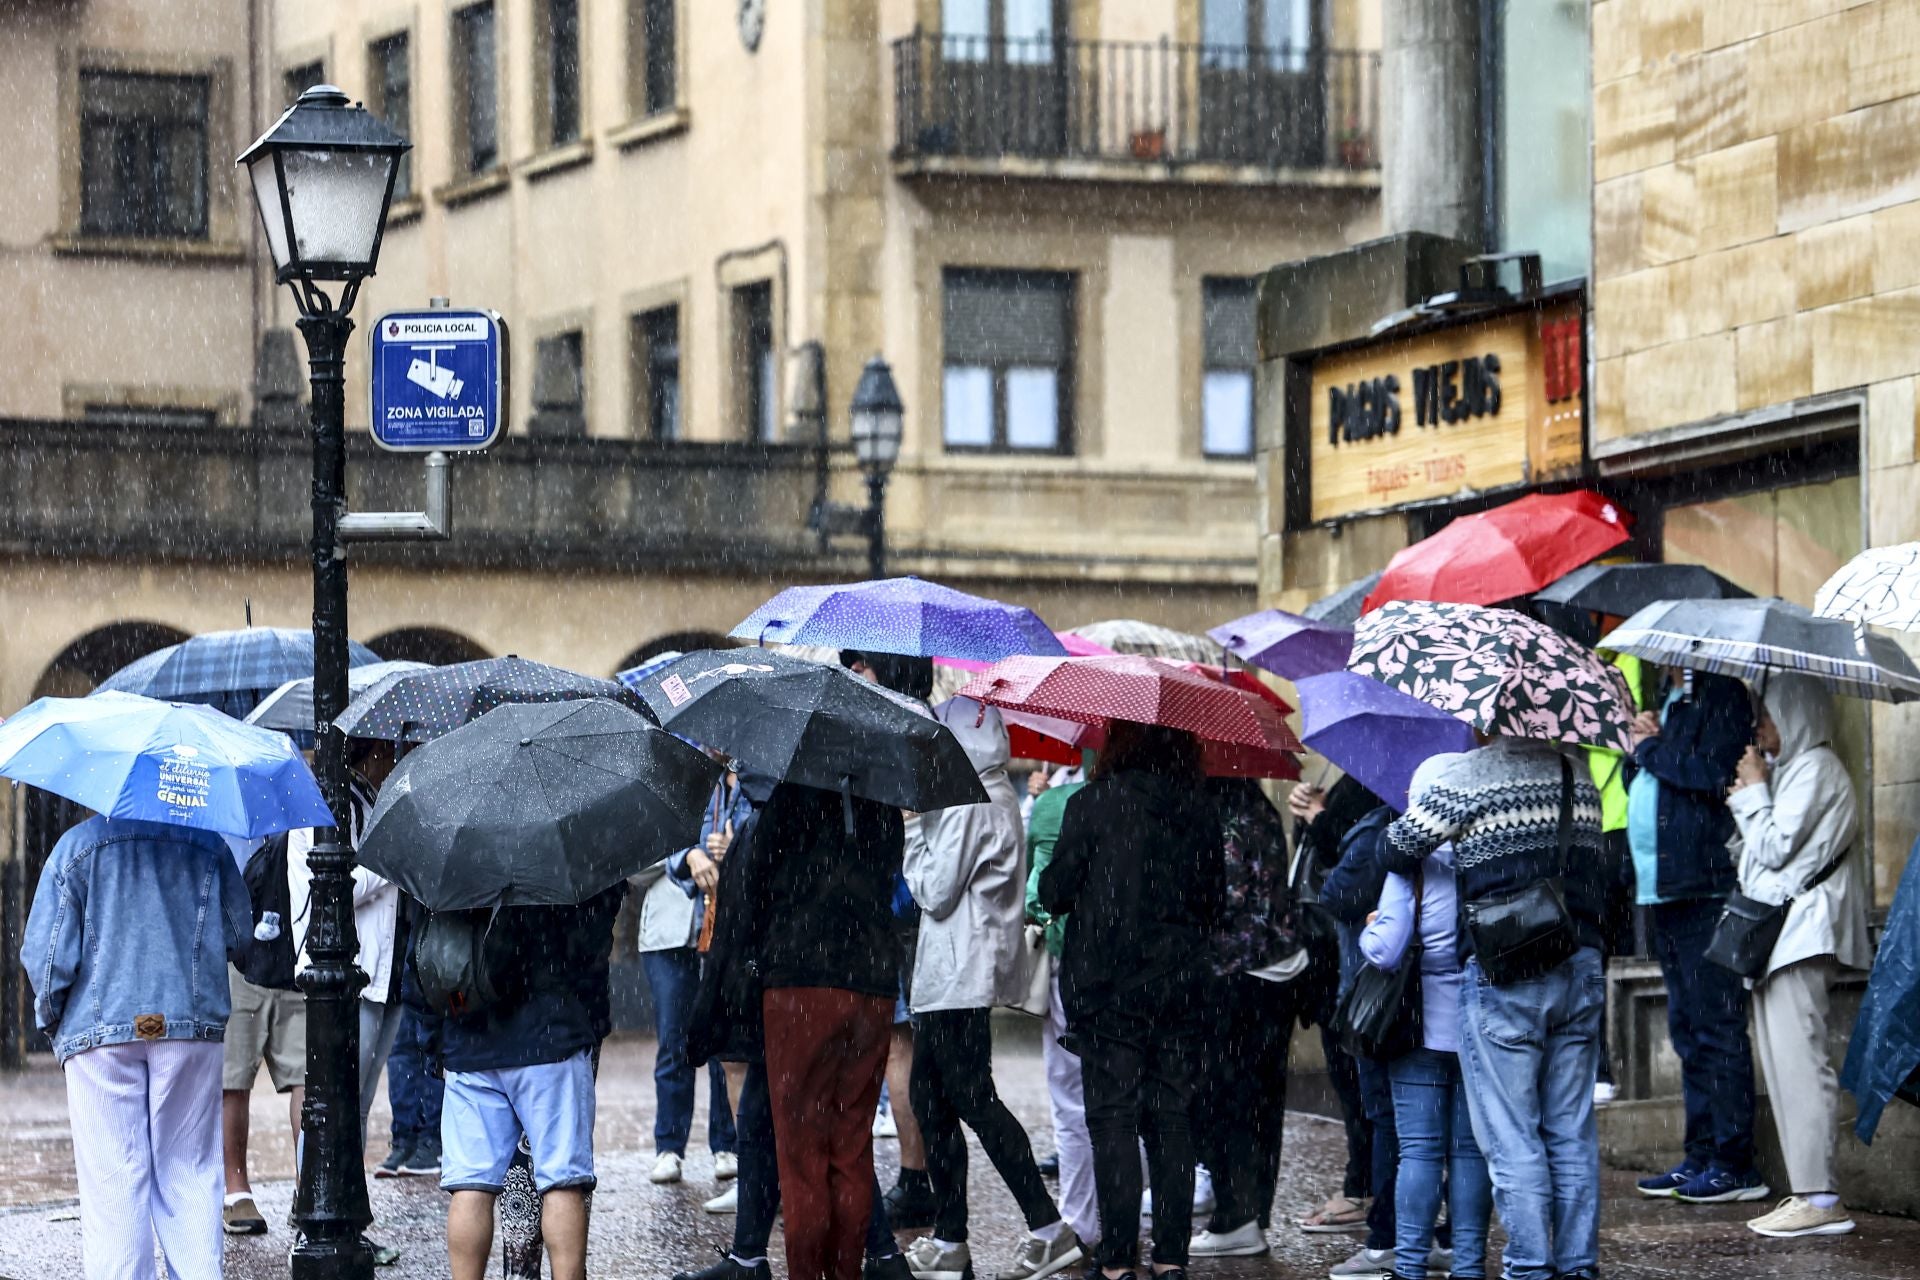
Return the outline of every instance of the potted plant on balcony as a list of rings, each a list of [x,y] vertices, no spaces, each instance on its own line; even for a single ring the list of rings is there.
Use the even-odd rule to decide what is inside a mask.
[[[1374,155],[1371,134],[1362,128],[1357,117],[1349,117],[1338,137],[1338,150],[1340,162],[1345,168],[1358,170],[1374,167]]]
[[[1145,162],[1158,162],[1166,159],[1167,149],[1167,134],[1164,126],[1154,128],[1136,129],[1130,133],[1129,148],[1131,157],[1135,160]]]

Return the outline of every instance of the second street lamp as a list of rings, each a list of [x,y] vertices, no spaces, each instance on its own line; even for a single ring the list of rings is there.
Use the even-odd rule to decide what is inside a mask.
[[[866,363],[850,404],[850,426],[855,455],[866,476],[868,499],[865,521],[869,544],[869,577],[876,580],[885,577],[885,488],[902,446],[904,407],[887,362],[877,355]]]
[[[411,144],[338,89],[324,85],[310,89],[236,162],[247,167],[279,283],[291,286],[309,353],[313,444],[314,694],[317,774],[337,827],[319,833],[309,855],[312,891],[306,946],[311,966],[300,978],[308,1009],[307,1088],[302,1114],[303,1149],[293,1218],[300,1235],[289,1260],[294,1278],[371,1280],[374,1259],[362,1236],[370,1222],[358,1101],[358,995],[367,978],[354,965],[357,948],[351,901],[351,814],[344,737],[334,723],[348,701],[347,569],[338,529],[345,509],[344,355],[352,324],[348,317],[362,280],[374,273],[399,159]],[[325,281],[342,285],[338,305],[318,286]]]

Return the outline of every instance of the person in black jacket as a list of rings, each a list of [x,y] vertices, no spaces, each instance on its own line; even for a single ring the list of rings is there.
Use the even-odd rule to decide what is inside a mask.
[[[766,1069],[786,1221],[788,1269],[791,1280],[850,1280],[860,1274],[863,1242],[875,1202],[871,1130],[885,1064],[899,973],[890,897],[903,858],[904,830],[900,811],[873,800],[782,782],[758,815],[741,899],[761,985]]]
[[[1641,1194],[1700,1203],[1760,1200],[1770,1194],[1754,1166],[1755,1084],[1748,1024],[1748,993],[1742,979],[1704,959],[1728,891],[1735,885],[1735,867],[1729,845],[1736,828],[1726,799],[1737,765],[1753,737],[1753,707],[1744,685],[1728,676],[1673,671],[1662,710],[1640,712],[1633,729],[1635,772],[1628,786],[1628,833],[1637,902],[1647,907],[1649,941],[1666,983],[1670,1038],[1680,1062],[1685,1121],[1682,1160],[1671,1169],[1638,1182]]]
[[[1322,886],[1339,861],[1341,845],[1354,825],[1381,806],[1381,800],[1354,777],[1345,774],[1327,789],[1304,783],[1294,788],[1287,803],[1295,822],[1291,894],[1300,931],[1311,959],[1307,971],[1298,980],[1301,1025],[1318,1025],[1329,1078],[1341,1107],[1348,1152],[1342,1190],[1299,1222],[1302,1231],[1321,1234],[1344,1233],[1366,1224],[1372,1198],[1373,1130],[1367,1116],[1356,1065],[1333,1023],[1341,986],[1341,952],[1338,925],[1321,901]]]
[[[494,1208],[521,1136],[528,1138],[548,1257],[554,1280],[585,1280],[587,1196],[595,1184],[592,1146],[595,1100],[592,1056],[610,1021],[608,966],[613,924],[627,887],[622,882],[575,906],[517,907],[501,910],[489,926],[489,962],[498,998],[480,1011],[445,1020],[440,1059],[447,1080],[443,1106],[441,1186],[453,1193],[448,1212],[448,1252],[453,1280],[483,1280],[494,1236]]]
[[[1109,1225],[1095,1255],[1105,1275],[1118,1278],[1138,1263],[1138,1236],[1123,1226],[1139,1221],[1142,1190],[1137,1140],[1144,1136],[1155,1204],[1153,1263],[1182,1273],[1188,1262],[1192,1218],[1175,1207],[1193,1204],[1194,1153],[1188,1112],[1197,1064],[1213,931],[1224,906],[1225,881],[1221,824],[1202,784],[1199,743],[1189,733],[1114,720],[1091,782],[1068,803],[1053,860],[1039,878],[1039,903],[1052,915],[1068,915],[1060,969],[1061,997],[1069,1028],[1063,1044],[1080,1056],[1100,1216]]]

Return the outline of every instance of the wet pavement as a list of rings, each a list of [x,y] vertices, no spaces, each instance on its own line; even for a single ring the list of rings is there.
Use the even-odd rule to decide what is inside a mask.
[[[676,1270],[705,1264],[729,1238],[732,1219],[705,1215],[700,1203],[714,1193],[711,1158],[704,1148],[704,1087],[684,1184],[652,1186],[652,1043],[639,1039],[610,1042],[602,1067],[597,1138],[600,1179],[592,1224],[591,1267],[594,1276],[662,1280]],[[1856,1214],[1861,1229],[1850,1237],[1794,1242],[1767,1242],[1739,1225],[1765,1206],[1686,1207],[1636,1198],[1629,1174],[1607,1174],[1602,1256],[1608,1280],[1685,1280],[1728,1277],[1848,1277],[1920,1280],[1920,1222]],[[80,1275],[79,1234],[63,1086],[50,1061],[41,1060],[28,1072],[0,1077],[0,1279]],[[1344,1151],[1339,1127],[1313,1116],[1291,1116],[1269,1257],[1196,1263],[1192,1275],[1230,1280],[1300,1280],[1320,1276],[1361,1244],[1358,1237],[1303,1235],[1289,1224],[1337,1186]],[[274,1228],[266,1237],[229,1240],[226,1275],[241,1280],[284,1277],[290,1237],[284,1225],[292,1194],[285,1104],[261,1080],[252,1101],[257,1198]],[[379,1274],[393,1279],[444,1276],[443,1195],[426,1179],[372,1181],[376,1238],[403,1250],[400,1264]],[[976,1145],[971,1148],[973,1250],[982,1279],[1009,1260],[1022,1231],[1018,1211]],[[1011,1025],[996,1054],[996,1077],[1009,1104],[1033,1134],[1036,1151],[1052,1150],[1037,1038],[1031,1028]],[[385,1154],[386,1108],[384,1095],[375,1107],[370,1165]],[[897,1162],[897,1143],[877,1143],[888,1184]],[[777,1232],[773,1249],[776,1276],[784,1275]]]

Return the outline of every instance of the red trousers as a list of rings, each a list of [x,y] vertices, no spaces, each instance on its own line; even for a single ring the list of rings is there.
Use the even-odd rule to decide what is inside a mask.
[[[763,992],[765,1055],[784,1215],[789,1280],[859,1280],[873,1194],[872,1125],[887,1056],[894,1001],[835,988],[779,988]]]

